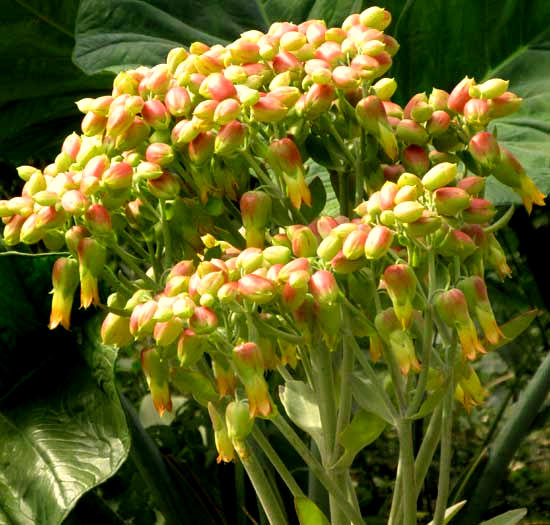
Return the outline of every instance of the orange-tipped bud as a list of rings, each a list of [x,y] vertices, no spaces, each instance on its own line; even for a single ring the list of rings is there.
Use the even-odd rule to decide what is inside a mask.
[[[426,125],[426,129],[432,137],[436,137],[444,133],[449,127],[451,120],[450,115],[446,111],[440,110],[435,110],[431,116]]]
[[[213,426],[216,448],[218,452],[217,463],[223,462],[227,463],[232,461],[235,459],[234,448],[231,440],[228,434],[224,419],[218,412],[214,405],[210,402],[208,402],[208,412]]]
[[[457,330],[464,358],[471,360],[475,359],[477,353],[485,353],[485,350],[478,339],[475,327],[469,313],[466,297],[462,291],[456,287],[445,292],[440,293],[435,299],[434,303],[437,312],[442,321],[446,324],[453,327]]]
[[[397,317],[401,323],[404,329],[410,326],[412,321],[413,309],[412,302],[416,294],[416,278],[414,272],[410,266],[406,264],[395,264],[387,267],[384,272],[384,279],[385,287],[392,302]]]
[[[79,282],[78,265],[74,259],[68,258],[60,258],[55,261],[52,272],[53,294],[49,328],[54,330],[60,323],[67,331],[70,327],[70,316],[74,295]]]
[[[206,98],[208,98],[220,101],[229,98],[235,97],[237,94],[236,90],[232,82],[225,77],[222,73],[212,73],[205,78],[199,89],[199,93]]]
[[[168,363],[162,359],[156,349],[152,348],[141,351],[141,361],[142,369],[146,378],[151,394],[154,407],[161,416],[165,413],[163,412],[172,410],[172,404],[169,383]]]
[[[117,190],[130,188],[132,183],[133,170],[131,165],[128,163],[123,161],[123,162],[114,163],[102,174],[102,182],[108,189]]]
[[[107,253],[105,247],[94,239],[89,237],[85,237],[80,240],[77,248],[81,288],[81,307],[88,308],[92,303],[96,305],[100,304],[98,286],[98,279],[104,269],[107,258]]]
[[[471,276],[459,282],[458,287],[463,291],[468,303],[469,310],[473,312],[479,323],[487,340],[492,344],[498,343],[504,336],[497,324],[494,315],[489,299],[486,286],[482,278],[478,276]]]

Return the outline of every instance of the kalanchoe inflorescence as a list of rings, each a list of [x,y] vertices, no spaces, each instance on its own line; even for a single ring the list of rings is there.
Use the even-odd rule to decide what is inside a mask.
[[[463,78],[450,93],[440,89],[413,94],[403,108],[391,100],[398,83],[385,76],[400,45],[384,31],[392,21],[389,12],[376,6],[349,16],[340,27],[330,28],[321,20],[273,23],[265,33],[250,30],[226,46],[197,43],[170,51],[165,64],[119,72],[110,95],[76,102],[83,115],[81,132],[68,135],[56,160],[42,170],[23,165],[17,171],[24,183],[22,195],[0,202],[5,245],[44,243],[47,248],[71,253],[54,263],[51,326],[69,327],[71,306],[79,283],[82,308],[97,305],[107,310],[100,332],[104,343],[118,347],[134,344],[139,349],[143,372],[158,412],[171,411],[173,392],[190,393],[210,411],[219,462],[247,457],[246,439],[256,418],[274,418],[277,410],[268,379],[280,365],[298,368],[314,352],[338,351],[342,347],[344,314],[353,316],[344,334],[368,338],[371,359],[397,370],[392,379],[428,371],[442,377],[448,370],[426,362],[424,337],[444,359],[440,344],[461,344],[463,359],[458,359],[455,396],[468,410],[486,395],[475,372],[467,362],[485,351],[475,321],[490,345],[499,344],[504,336],[494,317],[483,278],[485,269],[494,270],[501,279],[510,274],[504,252],[490,228],[498,210],[484,196],[486,181],[492,176],[518,194],[529,213],[533,204],[544,205],[544,197],[513,154],[486,128],[490,121],[518,111],[522,99],[508,90],[507,80]],[[320,191],[312,181],[312,160],[328,168],[342,214],[317,216]],[[113,293],[103,305],[98,281],[103,278]],[[433,339],[430,322],[439,334]]]

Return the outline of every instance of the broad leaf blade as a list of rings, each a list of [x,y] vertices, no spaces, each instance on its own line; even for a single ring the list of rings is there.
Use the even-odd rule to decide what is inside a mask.
[[[499,515],[489,520],[481,522],[480,525],[514,525],[520,521],[527,513],[527,509],[523,508],[519,508]]]
[[[453,505],[445,510],[443,523],[445,524],[449,523],[452,519],[460,510],[466,503],[466,499]],[[433,525],[433,521],[430,521],[428,525]]]
[[[209,45],[217,43],[225,44],[239,37],[240,33],[250,29],[266,30],[268,23],[261,4],[244,0],[212,0],[206,3],[201,0],[194,0],[183,2],[171,2],[167,0],[154,0],[146,3],[140,0],[128,0],[122,3],[114,0],[83,0],[80,4],[76,21],[76,44],[73,56],[76,64],[89,74],[107,70],[116,71],[142,65],[153,65],[163,62],[170,48],[201,41]]]
[[[0,55],[3,67],[0,77],[0,157],[16,164],[26,162],[32,158],[53,160],[63,136],[80,127],[81,115],[74,104],[75,100],[108,90],[112,82],[112,76],[88,77],[72,63],[71,55],[74,44],[73,28],[79,1],[75,0],[27,0],[23,2],[0,0],[0,9],[2,13],[2,27],[4,34],[10,36],[0,40]]]
[[[330,525],[329,521],[323,513],[317,506],[315,503],[306,497],[296,497],[294,501],[300,525]]]
[[[378,439],[388,424],[375,414],[364,410],[359,410],[354,416],[352,420],[340,434],[338,437],[338,441],[345,449],[343,454],[336,463],[335,468],[349,468],[358,452]]]
[[[491,344],[487,342],[484,343],[485,348],[489,351],[497,349],[511,342],[525,331],[539,314],[539,310],[533,309],[517,316],[500,326],[500,328],[505,337],[495,344]]]
[[[323,437],[319,408],[316,401],[314,393],[307,384],[301,381],[287,381],[284,386],[280,386],[279,392],[279,396],[289,418],[300,428],[306,432],[312,437],[319,448]]]
[[[129,439],[125,419],[115,392],[113,368],[116,352],[90,340],[87,330],[73,329],[73,333],[47,330],[48,294],[51,269],[55,256],[30,256],[8,253],[0,255],[0,299],[2,346],[0,357],[0,514],[1,524],[56,524],[61,522],[82,494],[114,474],[128,455]],[[82,353],[96,361],[97,367],[92,369]],[[87,327],[96,334],[97,322]],[[77,341],[85,348],[80,353]]]

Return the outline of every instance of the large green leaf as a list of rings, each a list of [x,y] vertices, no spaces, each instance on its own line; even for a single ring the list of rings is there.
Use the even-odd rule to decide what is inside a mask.
[[[129,437],[125,419],[114,385],[114,369],[115,351],[98,343],[98,319],[89,320],[82,329],[74,327],[72,333],[58,329],[50,333],[47,328],[51,268],[56,256],[37,256],[6,253],[0,256],[0,384],[0,524],[37,524],[46,525],[60,523],[82,494],[111,476],[126,458],[129,447]]]
[[[73,101],[108,89],[112,81],[110,76],[88,77],[72,63],[71,55],[74,44],[74,24],[79,0],[0,0],[3,37],[0,41],[0,55],[2,66],[0,79],[0,157],[15,163],[25,162],[29,158],[52,159],[63,136],[72,130],[79,129],[80,115]]]
[[[154,65],[163,61],[171,48],[199,40],[208,44],[227,43],[237,38],[241,32],[251,29],[267,29],[268,20],[261,3],[244,0],[188,0],[184,2],[165,0],[154,0],[147,2],[140,0],[127,0],[123,2],[112,0],[82,0],[76,22],[76,44],[74,54],[75,61],[86,73],[95,73],[105,70],[115,71],[140,65]]]

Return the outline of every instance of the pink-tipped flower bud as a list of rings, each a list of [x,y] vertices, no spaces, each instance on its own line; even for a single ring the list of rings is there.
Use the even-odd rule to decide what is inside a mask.
[[[387,123],[387,116],[383,105],[380,99],[374,95],[370,95],[360,100],[357,104],[355,110],[356,116],[360,124],[370,133],[376,137],[379,135],[379,122]]]
[[[257,304],[265,304],[273,300],[275,293],[275,287],[271,281],[258,275],[252,274],[248,274],[240,278],[238,282],[238,288],[240,295],[244,298]]]
[[[246,232],[247,246],[250,247],[262,248],[264,244],[265,230],[271,215],[272,202],[271,198],[267,193],[259,191],[250,191],[245,193],[241,196],[240,203],[241,216]]]
[[[411,369],[418,372],[420,369],[420,365],[416,357],[413,340],[408,331],[402,329],[402,325],[392,307],[379,313],[375,319],[375,326],[382,339],[389,347],[403,375],[407,375]]]
[[[497,141],[493,134],[485,131],[486,132],[478,132],[470,139],[468,147],[469,151],[476,161],[483,167],[489,169],[493,169],[500,161],[500,149]]]
[[[484,224],[490,222],[496,213],[496,209],[490,201],[480,198],[473,198],[470,203],[470,206],[461,213],[465,222],[472,224]]]
[[[343,247],[344,240],[340,235],[331,234],[323,239],[319,245],[316,252],[319,257],[326,262],[330,261],[341,251]],[[361,255],[363,254],[364,246],[364,242],[361,248]]]
[[[171,116],[166,107],[162,102],[156,99],[146,100],[142,109],[142,115],[147,124],[156,130],[162,130],[168,128],[171,120]]]
[[[445,111],[448,109],[448,105],[449,93],[441,89],[433,88],[428,100],[428,102],[436,111],[439,110]]]
[[[339,290],[336,280],[331,272],[324,270],[317,270],[311,277],[309,281],[309,289],[316,301],[321,304],[326,305],[332,304],[338,300]]]
[[[480,127],[484,127],[490,120],[489,109],[489,104],[485,99],[469,99],[464,106],[463,111],[465,120],[470,124]]]
[[[190,160],[196,164],[202,164],[211,159],[214,152],[215,140],[216,138],[214,133],[209,131],[201,133],[189,143],[188,150]]]
[[[173,127],[171,134],[171,139],[173,144],[178,145],[186,144],[190,142],[197,137],[200,131],[194,124],[193,121],[185,120],[181,120]]]
[[[427,143],[429,139],[429,136],[425,128],[413,120],[408,119],[404,119],[399,122],[396,132],[397,137],[405,143],[411,145],[417,145],[421,146]]]
[[[317,220],[316,225],[317,231],[321,238],[326,238],[331,233],[332,229],[338,225],[334,218],[329,216],[322,216]]]
[[[149,162],[155,163],[162,167],[166,167],[173,163],[175,157],[171,145],[160,142],[156,142],[149,145],[146,150],[145,155],[146,160]]]
[[[470,194],[464,190],[458,187],[441,187],[434,191],[434,202],[437,210],[441,215],[450,216],[456,216],[460,212],[468,208],[470,204]]]
[[[95,203],[88,208],[85,214],[86,224],[91,232],[98,235],[105,235],[112,232],[112,225],[111,216],[106,207],[99,203]]]
[[[222,73],[212,73],[205,78],[199,89],[199,93],[204,97],[220,101],[229,98],[235,97],[237,93],[232,82],[225,77]]]
[[[508,89],[509,82],[498,78],[494,78],[486,81],[481,84],[474,84],[469,89],[470,97],[482,99],[492,99],[503,95]]]
[[[286,246],[270,246],[263,250],[263,258],[271,265],[279,264],[283,265],[287,263],[291,260],[292,254],[290,249]]]
[[[286,184],[289,197],[293,206],[299,209],[303,200],[309,207],[311,204],[311,193],[306,183],[303,164],[299,149],[293,141],[287,137],[273,142],[269,145],[266,157],[271,167],[279,177],[283,178]]]
[[[189,320],[189,326],[196,334],[208,334],[214,331],[218,325],[218,318],[214,311],[207,307],[202,306],[198,306]]]
[[[88,112],[85,116],[81,123],[81,129],[83,133],[86,137],[91,137],[97,135],[101,133],[105,130],[107,123],[107,117],[97,115],[92,112]]]
[[[237,120],[234,120],[226,124],[221,128],[215,138],[214,151],[217,155],[226,156],[230,156],[239,150],[244,146],[246,137],[246,126]]]
[[[426,125],[426,129],[431,136],[434,137],[440,136],[442,134],[448,129],[451,121],[450,115],[446,111],[440,110],[435,110],[431,116]]]
[[[356,260],[364,256],[365,252],[365,244],[369,234],[366,230],[357,229],[352,231],[346,236],[342,246],[342,252],[346,259],[351,260]]]
[[[315,255],[318,245],[317,239],[310,228],[305,226],[295,229],[292,233],[291,238],[292,252],[297,257],[311,257]]]
[[[64,210],[68,213],[74,216],[80,216],[84,214],[90,205],[89,199],[79,190],[68,190],[63,196],[61,200],[61,204]]]
[[[191,104],[191,100],[187,88],[176,86],[168,90],[165,97],[164,102],[166,108],[171,115],[175,117],[187,117],[190,113],[192,105]]]
[[[433,191],[441,187],[449,185],[455,178],[457,174],[457,164],[445,162],[436,165],[425,174],[422,179],[422,183],[426,189]]]
[[[458,113],[462,113],[466,102],[472,98],[469,93],[470,87],[474,85],[474,79],[472,78],[466,77],[459,82],[451,92],[449,96],[447,104],[448,108]]]
[[[228,123],[238,118],[240,114],[240,105],[238,101],[234,99],[226,99],[218,103],[214,112],[213,119],[216,124],[223,125]]]
[[[395,264],[387,267],[384,272],[384,279],[385,287],[392,302],[396,316],[402,324],[403,329],[409,327],[412,321],[413,311],[413,307],[412,302],[416,294],[416,278],[414,272],[410,266],[406,264]]]
[[[417,201],[406,201],[396,205],[393,210],[394,215],[396,220],[403,223],[412,223],[416,221],[421,218],[425,210],[424,206]]]
[[[493,98],[489,101],[489,114],[491,119],[504,117],[514,113],[519,110],[523,99],[512,92],[506,92],[500,96]]]
[[[260,98],[257,103],[252,106],[252,118],[259,122],[264,122],[268,123],[277,122],[283,119],[287,114],[288,110],[279,99],[273,96],[267,95]]]
[[[426,122],[432,117],[433,109],[428,103],[428,99],[425,93],[418,93],[411,98],[403,110],[403,119],[411,119],[418,123]]]
[[[375,6],[373,6],[366,9],[360,13],[359,18],[360,24],[363,26],[377,29],[382,31],[387,28],[390,24],[392,19],[390,12],[385,9]]]
[[[486,179],[483,177],[472,175],[473,176],[468,176],[461,180],[457,183],[457,187],[466,191],[470,195],[474,196],[480,194],[484,190],[485,186]]]
[[[388,227],[381,225],[376,225],[369,233],[364,247],[366,259],[379,259],[385,255],[389,249],[393,241],[394,234]]]
[[[430,163],[428,151],[424,147],[416,145],[410,145],[403,150],[402,159],[403,164],[406,170],[420,177],[424,175],[430,168]]]
[[[464,260],[471,255],[477,250],[477,246],[471,237],[463,231],[455,229],[449,229],[443,228],[437,233],[443,237],[441,244],[437,248],[438,253],[448,257],[458,256],[460,260]]]

